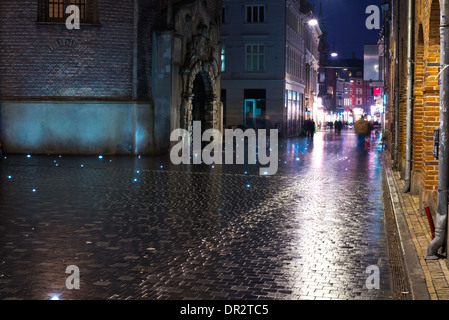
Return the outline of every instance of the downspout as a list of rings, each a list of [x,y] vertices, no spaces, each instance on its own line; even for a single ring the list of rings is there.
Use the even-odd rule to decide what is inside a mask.
[[[166,24],[167,22],[167,28],[170,29],[173,27],[173,7],[172,0],[168,0],[167,9],[167,19]]]
[[[397,13],[394,12],[394,4],[393,7],[393,18],[396,14],[396,42],[395,73],[395,115],[394,119],[395,125],[395,133],[394,154],[394,163],[393,167],[398,169],[398,156],[399,134],[399,89],[400,85],[399,76],[399,59],[400,39],[399,35],[400,25],[399,11],[400,7],[400,0],[395,0],[397,4],[396,7]]]
[[[414,64],[413,57],[413,50],[414,16],[414,0],[408,0],[408,20],[407,31],[408,35],[407,44],[407,98],[406,121],[406,150],[405,173],[405,185],[402,193],[406,193],[410,191],[411,183],[411,173],[412,151],[412,123],[413,95],[414,86],[413,85],[413,73],[414,69],[413,64]]]
[[[440,72],[440,134],[439,157],[438,188],[438,199],[435,228],[435,239],[429,244],[426,259],[433,260],[438,258],[437,250],[441,247],[445,248],[447,241],[446,237],[447,227],[448,205],[448,182],[449,153],[448,142],[449,128],[448,124],[449,82],[449,18],[449,0],[441,0],[440,37],[441,41]]]

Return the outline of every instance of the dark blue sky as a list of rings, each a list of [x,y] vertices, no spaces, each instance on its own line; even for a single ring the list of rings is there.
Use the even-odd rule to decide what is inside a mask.
[[[365,25],[366,19],[370,16],[365,13],[367,7],[371,5],[377,5],[380,9],[381,0],[309,0],[310,3],[315,4],[316,9],[315,11],[316,17],[318,17],[320,4],[321,2],[323,9],[323,19],[328,31],[328,40],[331,51],[335,42],[335,48],[338,53],[340,58],[352,58],[352,52],[356,52],[357,58],[363,58],[363,46],[366,44],[376,44],[378,39],[380,30],[368,30]]]

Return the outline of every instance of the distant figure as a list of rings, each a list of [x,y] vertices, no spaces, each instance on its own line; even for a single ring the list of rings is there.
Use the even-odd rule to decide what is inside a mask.
[[[338,134],[341,134],[341,129],[342,131],[343,124],[341,120],[339,120],[335,122],[335,129]]]
[[[315,131],[315,122],[313,120],[309,119],[308,118],[305,122],[305,126],[306,132],[308,139],[309,137],[313,138]]]
[[[355,134],[356,132],[358,138],[357,143],[358,148],[361,150],[366,150],[366,138],[370,136],[371,130],[368,121],[366,121],[363,116],[362,118],[355,122],[354,126]]]

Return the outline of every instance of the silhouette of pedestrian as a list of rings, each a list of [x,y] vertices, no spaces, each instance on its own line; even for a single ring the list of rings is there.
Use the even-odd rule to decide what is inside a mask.
[[[308,118],[305,122],[305,128],[308,139],[309,137],[313,138],[315,130],[315,122],[313,120],[309,119]]]
[[[338,120],[336,123],[336,130],[338,134],[341,134],[341,132],[343,124],[341,120]]]
[[[357,144],[359,149],[364,151],[367,147],[366,138],[370,136],[371,130],[368,121],[367,122],[363,116],[362,118],[355,122],[354,127],[354,129],[357,135],[358,139],[358,143]]]

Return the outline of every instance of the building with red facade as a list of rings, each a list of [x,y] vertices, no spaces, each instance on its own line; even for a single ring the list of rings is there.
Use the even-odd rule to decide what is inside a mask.
[[[372,82],[364,80],[363,65],[363,60],[354,56],[350,59],[328,59],[325,63],[320,66],[319,75],[319,98],[321,98],[321,105],[317,107],[318,111],[317,116],[319,122],[333,122],[337,120],[341,120],[349,123],[353,123],[363,115],[367,116],[370,120],[374,120],[376,112],[374,106],[376,103]]]

